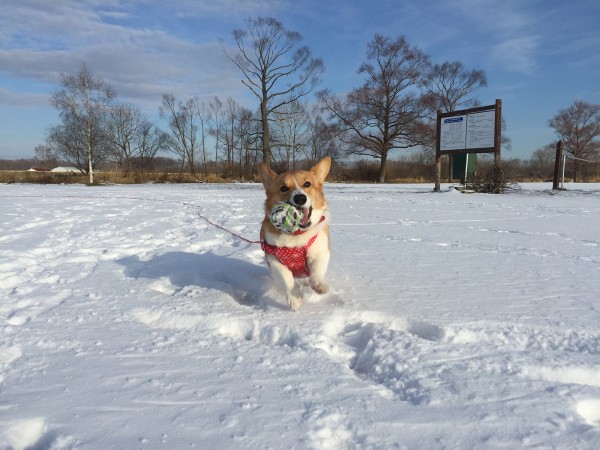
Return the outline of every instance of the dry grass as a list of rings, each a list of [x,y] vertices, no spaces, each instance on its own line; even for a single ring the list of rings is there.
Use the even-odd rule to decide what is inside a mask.
[[[41,172],[19,171],[0,171],[0,183],[4,183],[8,184],[17,183],[50,184],[67,184],[76,183],[85,184],[88,180],[87,176],[78,174],[54,172]]]
[[[226,178],[221,175],[213,173],[196,175],[173,173],[134,173],[127,175],[116,172],[96,172],[94,178],[96,184],[132,184],[155,183],[227,183],[243,181],[250,182],[260,182],[257,176],[250,180],[242,180],[231,178]],[[89,180],[88,175],[54,172],[8,171],[0,171],[0,184],[22,183],[43,184],[88,184]],[[404,184],[432,183],[429,178],[416,176],[390,179],[387,183]],[[517,177],[512,177],[510,181],[523,182],[547,182],[551,184],[552,180],[533,177]],[[330,176],[329,182],[353,182],[374,183],[374,180],[363,180],[343,179]],[[581,182],[600,182],[600,177],[592,176],[584,176]],[[570,182],[571,178],[566,178],[565,182]]]
[[[114,172],[96,172],[94,175],[94,184],[131,184],[154,183],[221,183],[230,182],[236,180],[228,180],[218,175],[213,174],[193,176],[189,174],[167,173],[151,173],[147,174],[137,173],[126,175]],[[0,183],[8,184],[17,183],[50,184],[89,184],[89,177],[86,175],[69,173],[51,172],[9,171],[0,171]]]
[[[400,177],[402,178],[398,178],[392,179],[387,181],[387,183],[394,184],[414,184],[431,183],[434,181],[433,180],[423,177]]]

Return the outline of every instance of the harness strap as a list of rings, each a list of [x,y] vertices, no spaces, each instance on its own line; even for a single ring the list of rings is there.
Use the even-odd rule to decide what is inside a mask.
[[[292,233],[292,234],[296,235],[300,235],[308,231],[308,229],[306,230],[298,229],[298,230]],[[319,224],[325,220],[325,216],[323,214],[320,219],[318,223]]]

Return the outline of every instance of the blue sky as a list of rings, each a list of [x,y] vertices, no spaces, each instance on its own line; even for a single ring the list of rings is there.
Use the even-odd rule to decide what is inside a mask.
[[[493,104],[496,98],[503,99],[503,113],[513,148],[505,157],[529,158],[532,152],[556,140],[554,133],[546,124],[560,109],[569,107],[576,99],[600,104],[600,3],[596,0],[559,1],[551,0],[404,0],[361,1],[347,0],[194,0],[169,1],[139,0],[10,0],[3,2],[0,15],[0,158],[30,158],[35,146],[44,142],[46,129],[59,122],[58,115],[48,102],[50,94],[58,85],[60,72],[76,72],[84,61],[94,73],[115,88],[120,99],[140,105],[149,118],[158,122],[158,108],[163,93],[171,93],[183,101],[195,96],[208,100],[215,96],[225,100],[228,96],[253,109],[257,106],[240,80],[240,74],[222,52],[219,39],[232,46],[231,30],[243,28],[246,17],[270,16],[280,20],[286,28],[301,33],[314,55],[324,59],[326,70],[320,87],[343,93],[362,84],[357,69],[365,58],[366,46],[376,32],[391,37],[402,35],[429,55],[433,62],[460,61],[469,69],[484,69],[488,78],[488,86],[478,92],[481,104]]]

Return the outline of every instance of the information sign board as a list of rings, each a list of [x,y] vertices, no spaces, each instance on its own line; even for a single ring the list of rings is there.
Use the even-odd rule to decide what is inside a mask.
[[[467,116],[463,115],[464,116],[456,116],[442,119],[440,128],[440,150],[443,151],[465,149],[465,145],[467,132]]]
[[[440,191],[441,169],[441,155],[458,155],[482,153],[495,153],[494,160],[496,165],[500,163],[501,137],[501,117],[502,103],[501,99],[497,99],[495,104],[445,113],[438,111],[437,116],[436,146],[435,181],[435,191]]]
[[[495,110],[469,114],[467,117],[466,142],[466,149],[485,148],[494,148],[495,124]]]
[[[494,148],[495,128],[495,111],[491,110],[442,118],[440,124],[440,152],[445,152],[459,150]]]

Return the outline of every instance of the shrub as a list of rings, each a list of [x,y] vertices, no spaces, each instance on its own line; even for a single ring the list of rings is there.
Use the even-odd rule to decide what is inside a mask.
[[[496,194],[504,193],[507,189],[517,189],[518,185],[513,181],[513,177],[510,170],[508,170],[503,164],[494,164],[482,170],[474,177],[466,183],[466,187],[476,192]]]

